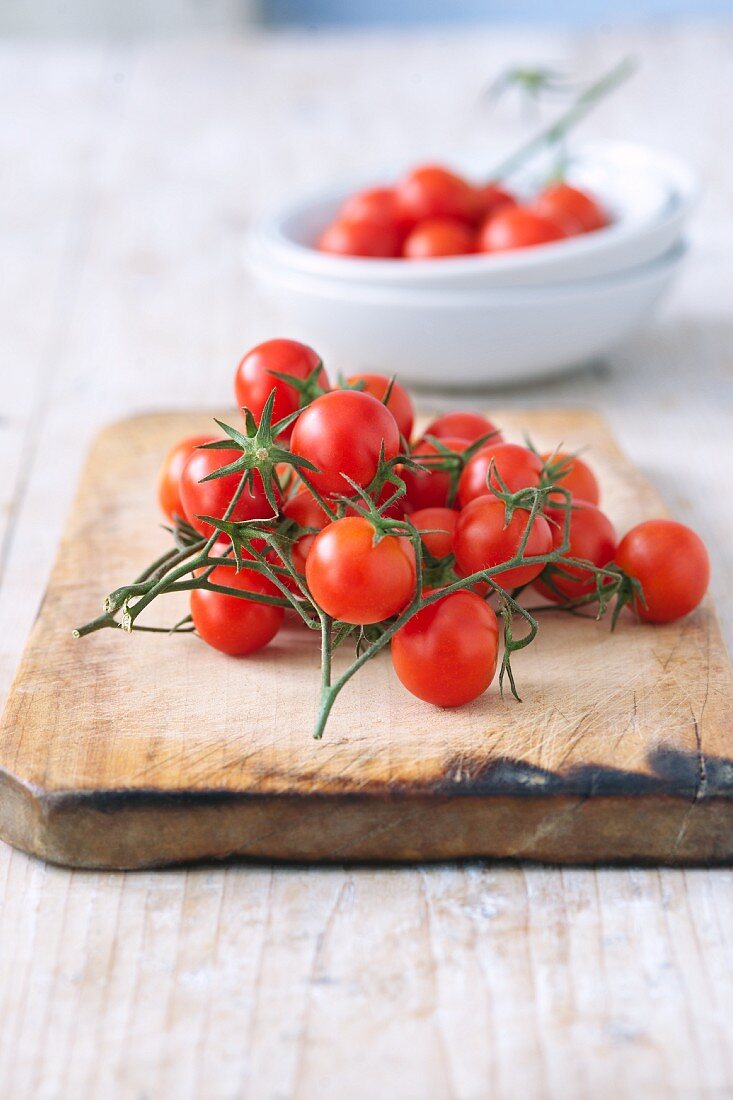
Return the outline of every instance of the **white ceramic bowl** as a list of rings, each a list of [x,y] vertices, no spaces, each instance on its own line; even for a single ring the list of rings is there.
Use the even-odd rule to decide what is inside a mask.
[[[349,192],[376,182],[362,180],[293,204],[256,222],[248,238],[247,255],[258,274],[271,264],[314,279],[339,280],[352,285],[464,289],[518,286],[546,286],[551,283],[609,275],[649,262],[666,253],[683,234],[698,191],[696,180],[688,167],[675,158],[643,146],[617,142],[598,142],[580,149],[573,157],[567,178],[594,191],[612,213],[613,223],[601,231],[537,247],[506,253],[409,262],[332,256],[318,252],[311,246]],[[540,183],[527,172],[515,181],[520,191],[531,193]]]
[[[278,303],[283,332],[312,344],[334,369],[347,374],[369,369],[398,374],[403,381],[447,387],[475,386],[522,381],[576,367],[601,355],[622,342],[648,319],[651,311],[668,288],[684,257],[685,247],[678,243],[659,258],[616,274],[544,286],[478,289],[384,285],[321,277],[251,254],[249,260],[264,290]]]

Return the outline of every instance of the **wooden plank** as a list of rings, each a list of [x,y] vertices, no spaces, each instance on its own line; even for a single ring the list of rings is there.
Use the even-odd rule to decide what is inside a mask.
[[[441,712],[417,702],[400,688],[385,654],[368,665],[338,700],[325,741],[316,745],[309,736],[317,693],[317,647],[308,631],[292,622],[268,649],[244,661],[225,658],[191,638],[127,637],[112,631],[75,643],[68,627],[94,615],[100,596],[132,576],[164,545],[165,534],[156,528],[152,486],[160,457],[171,440],[208,422],[203,415],[162,414],[125,421],[103,432],[90,456],[51,584],[8,703],[0,733],[5,795],[0,820],[10,842],[55,861],[88,866],[134,866],[231,855],[304,859],[423,859],[478,855],[567,861],[648,859],[665,861],[728,860],[733,854],[733,679],[711,606],[664,628],[641,625],[627,615],[612,635],[607,625],[552,612],[543,616],[539,638],[517,664],[526,702],[500,697],[496,685],[480,701],[455,711]],[[664,509],[653,491],[623,458],[599,418],[583,411],[498,415],[511,438],[526,430],[543,446],[592,440],[590,456],[606,492],[606,508],[621,530]],[[181,608],[169,607],[161,621],[174,621]]]

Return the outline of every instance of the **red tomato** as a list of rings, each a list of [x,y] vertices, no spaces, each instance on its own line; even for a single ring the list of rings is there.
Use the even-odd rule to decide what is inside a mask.
[[[518,205],[515,196],[505,188],[493,182],[490,182],[476,189],[480,215],[485,218],[502,208],[509,207],[514,207]]]
[[[313,533],[308,533],[300,536],[290,547],[291,562],[298,574],[304,577],[307,558],[317,533],[330,523],[329,518],[312,495],[304,488],[286,502],[281,509],[281,516],[296,523],[301,527],[311,527],[317,530]],[[290,577],[280,576],[282,581],[292,592],[298,592],[298,586]],[[282,564],[280,556],[274,548],[267,555],[267,560],[278,565]]]
[[[419,260],[470,254],[475,251],[475,231],[465,223],[454,218],[437,217],[423,220],[407,236],[402,249],[402,254],[406,259]]]
[[[503,208],[493,215],[483,224],[479,233],[477,247],[479,252],[501,252],[549,243],[567,237],[565,230],[554,220],[532,209],[517,206]]]
[[[230,595],[195,588],[191,593],[190,610],[196,630],[205,642],[214,648],[233,656],[243,656],[262,648],[275,637],[283,621],[284,611],[282,607],[260,603]],[[214,569],[209,578],[211,583],[247,592],[265,595],[280,595],[268,579],[248,569],[238,572],[232,567],[221,565]]]
[[[570,510],[569,549],[564,556],[589,561],[597,567],[604,567],[614,559],[618,540],[613,526],[607,516],[592,504],[577,499]],[[566,599],[573,599],[592,594],[596,589],[595,575],[591,572],[574,566],[565,566],[560,559],[558,570],[551,573],[551,580],[558,592],[552,590],[539,579],[535,584],[536,589],[553,602],[562,602]],[[550,511],[549,516],[554,522],[552,529],[553,544],[556,549],[562,545],[566,513],[564,509]]]
[[[494,677],[498,654],[499,633],[496,613],[478,596],[473,592],[461,591],[451,593],[420,611],[397,631],[391,643],[391,652],[394,669],[401,682],[412,694],[425,701],[441,707],[459,706],[475,699],[485,691]]]
[[[242,475],[236,472],[208,482],[202,482],[203,478],[241,457],[241,451],[236,448],[223,450],[198,450],[193,452],[185,463],[180,480],[181,501],[188,521],[201,534],[209,536],[214,527],[196,517],[206,515],[219,519],[223,518],[239,485]],[[244,521],[252,519],[272,517],[273,511],[267,500],[259,471],[253,471],[253,479],[243,492],[229,518],[233,521]]]
[[[337,390],[319,397],[301,413],[295,424],[291,439],[291,448],[294,453],[312,462],[320,473],[307,472],[306,477],[322,495],[353,494],[353,489],[341,474],[346,475],[365,489],[373,479],[378,469],[380,447],[384,444],[384,457],[388,460],[395,457],[399,450],[399,431],[394,416],[384,405],[369,393],[350,390]]]
[[[447,437],[461,439],[473,442],[491,433],[496,433],[490,442],[503,442],[503,435],[489,419],[480,414],[469,411],[443,414],[432,421],[425,430],[424,435],[442,439]]]
[[[459,514],[454,537],[454,552],[458,571],[464,576],[499,565],[510,560],[516,555],[528,523],[530,512],[516,508],[508,525],[504,503],[492,496],[484,496],[471,501]],[[544,516],[537,514],[532,525],[524,556],[544,555],[551,552],[553,539],[550,526]],[[498,574],[495,579],[504,589],[512,589],[529,583],[536,578],[544,567],[542,563],[514,567]]]
[[[246,354],[238,365],[235,376],[235,395],[238,406],[249,408],[258,422],[265,404],[274,388],[276,393],[273,411],[273,423],[295,412],[301,405],[300,395],[297,389],[273,375],[272,370],[302,381],[312,374],[320,362],[320,356],[311,348],[295,340],[283,339],[273,339],[257,345]],[[331,385],[324,369],[316,376],[321,389],[328,389]],[[282,434],[288,439],[292,427]]]
[[[511,493],[515,493],[525,488],[537,487],[540,482],[542,467],[542,460],[526,447],[509,443],[491,443],[479,450],[468,462],[461,476],[458,492],[460,502],[463,507],[473,499],[490,493],[487,483],[490,466],[493,462],[497,473],[502,479]],[[495,472],[491,480],[491,485],[499,490],[501,487]]]
[[[426,508],[413,512],[410,516],[410,521],[421,532],[432,532],[421,535],[422,541],[427,550],[436,558],[446,557],[453,549],[453,536],[459,512],[450,508],[437,507],[435,508]]]
[[[180,478],[184,465],[194,450],[203,444],[213,441],[215,437],[208,435],[198,435],[184,438],[174,445],[166,455],[159,474],[157,490],[160,507],[166,516],[173,522],[175,517],[185,518],[185,512],[180,495]]]
[[[394,189],[382,187],[363,190],[354,194],[347,199],[341,207],[338,216],[338,221],[355,222],[365,222],[393,227],[398,223],[398,217],[395,199]]]
[[[386,406],[395,418],[400,433],[406,440],[410,440],[414,417],[414,410],[411,398],[403,386],[395,380],[391,389],[389,401]],[[358,382],[365,383],[361,392],[369,393],[381,402],[387,390],[390,380],[387,376],[381,374],[363,373],[350,376],[347,381],[350,386]]]
[[[368,258],[394,258],[399,256],[402,240],[402,235],[396,226],[368,221],[348,221],[340,219],[330,224],[323,232],[318,240],[316,248],[320,251],[332,254]]]
[[[309,589],[315,601],[322,610],[335,619],[354,624],[369,624],[379,622],[403,610],[414,595],[416,584],[416,566],[413,548],[409,540],[403,537],[383,536],[376,544],[374,527],[366,518],[356,516],[340,519],[324,528],[315,538],[306,562],[306,576]]]
[[[553,483],[558,485],[570,492],[573,498],[583,500],[595,505],[599,504],[600,490],[597,479],[590,468],[579,456],[558,451],[545,453],[541,456],[543,463],[549,463],[554,467],[560,467],[559,472],[553,476]],[[549,496],[548,501],[562,503],[564,499],[561,493],[556,493]]]
[[[563,227],[568,235],[595,231],[608,225],[610,220],[606,212],[598,201],[586,192],[562,182],[550,186],[543,190],[536,198],[533,205],[535,211],[554,220]]]
[[[452,478],[451,471],[438,468],[444,457],[437,447],[425,440],[418,440],[412,448],[412,459],[425,466],[426,470],[416,471],[404,468],[401,474],[406,486],[405,502],[407,511],[417,510],[433,507],[445,507],[452,487]],[[465,439],[447,437],[441,439],[439,443],[459,455],[469,445]]]
[[[414,168],[400,181],[395,189],[395,197],[399,216],[413,225],[426,219],[448,217],[471,223],[475,220],[478,204],[475,188],[461,177],[441,166],[429,165]]]
[[[641,583],[646,603],[637,602],[635,609],[640,618],[655,623],[671,622],[684,616],[696,608],[701,601],[708,587],[710,572],[709,558],[705,545],[696,533],[681,523],[666,518],[643,522],[628,532],[619,545],[616,557],[617,564]]]

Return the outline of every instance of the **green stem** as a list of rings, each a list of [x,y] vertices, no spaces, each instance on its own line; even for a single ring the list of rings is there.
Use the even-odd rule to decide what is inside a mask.
[[[511,155],[498,165],[491,175],[492,179],[499,181],[509,177],[535,155],[546,147],[560,142],[571,128],[575,126],[599,102],[629,78],[637,67],[631,58],[626,58],[580,94],[573,104],[551,124],[532,137]]]

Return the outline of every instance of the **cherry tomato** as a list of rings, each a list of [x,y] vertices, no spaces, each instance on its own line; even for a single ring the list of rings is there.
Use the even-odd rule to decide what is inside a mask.
[[[454,218],[437,217],[423,220],[409,233],[403,245],[402,254],[406,259],[419,260],[470,254],[475,251],[475,231],[465,223]]]
[[[402,235],[396,226],[368,221],[350,221],[339,219],[329,225],[320,236],[316,246],[319,251],[339,255],[369,258],[394,258],[399,255],[402,242]]]
[[[416,583],[416,568],[414,552],[410,541],[404,537],[384,536],[375,544],[375,532],[371,523],[362,516],[342,518],[324,528],[315,538],[306,562],[306,576],[309,589],[315,601],[322,610],[335,619],[354,624],[369,624],[379,622],[403,610],[414,594]]]
[[[559,472],[553,476],[553,483],[558,485],[570,492],[573,498],[583,500],[595,505],[599,504],[600,494],[600,489],[596,478],[589,466],[578,456],[560,451],[546,453],[541,456],[543,463],[550,463],[552,467],[559,467]],[[564,499],[561,493],[554,493],[549,496],[548,501],[562,503]]]
[[[281,516],[295,522],[298,526],[316,528],[315,532],[301,535],[290,547],[291,562],[298,574],[304,577],[307,558],[317,533],[329,524],[329,518],[313,496],[306,490],[300,490],[281,507]],[[267,560],[276,564],[281,564],[281,557],[273,547],[267,555]],[[281,580],[293,592],[298,592],[298,585],[288,576],[282,576]]]
[[[213,441],[215,437],[208,435],[198,435],[184,438],[174,445],[166,455],[159,474],[157,490],[160,507],[166,516],[173,522],[175,516],[185,519],[185,512],[180,495],[180,477],[186,461],[197,447]]]
[[[537,196],[533,205],[535,211],[554,220],[563,227],[568,235],[595,231],[608,225],[610,219],[599,202],[586,192],[562,182],[548,187]]]
[[[396,457],[399,450],[399,431],[394,416],[384,405],[369,393],[351,390],[337,390],[318,398],[302,412],[295,424],[291,439],[291,448],[294,453],[312,462],[320,472],[306,474],[307,478],[322,495],[342,494],[353,495],[353,489],[342,475],[346,475],[362,487],[367,487],[377,472],[381,446],[386,460]]]
[[[472,592],[461,591],[451,593],[420,611],[397,631],[391,643],[391,652],[394,669],[400,681],[412,694],[425,701],[441,707],[459,706],[475,699],[487,689],[495,674],[498,654],[499,633],[496,614],[479,596]]]
[[[709,558],[705,545],[696,533],[681,523],[666,518],[642,522],[626,534],[619,545],[616,556],[617,564],[642,584],[646,607],[638,600],[635,609],[640,618],[655,623],[671,622],[684,616],[696,608],[701,601],[708,587],[710,572]]]
[[[528,524],[530,513],[523,509],[515,509],[510,522],[506,524],[506,510],[503,502],[492,496],[481,496],[470,502],[459,514],[454,536],[454,553],[458,571],[464,576],[499,565],[510,560],[516,555]],[[528,539],[525,556],[545,555],[551,552],[553,542],[550,526],[544,516],[536,514]],[[514,567],[498,574],[495,579],[504,589],[512,589],[529,583],[536,578],[544,567],[542,563]]]
[[[421,535],[422,541],[427,550],[436,558],[443,558],[451,552],[453,547],[453,536],[459,512],[450,508],[436,507],[421,509],[410,514],[410,521],[421,532],[430,532]]]
[[[470,223],[474,221],[477,212],[478,202],[475,188],[461,177],[441,166],[427,165],[414,168],[400,181],[395,189],[395,198],[399,216],[413,225],[430,218],[453,218]]]
[[[219,519],[223,518],[239,485],[242,474],[234,473],[206,482],[201,481],[206,476],[241,457],[241,451],[236,448],[223,450],[198,450],[193,452],[185,463],[180,480],[181,500],[187,521],[201,534],[210,536],[213,526],[197,517],[206,515]],[[230,517],[234,522],[273,516],[273,512],[265,494],[260,471],[254,471],[250,481],[242,493]]]
[[[459,501],[463,507],[473,499],[490,493],[487,483],[489,471],[493,461],[496,472],[492,474],[491,485],[497,489],[502,489],[496,473],[501,477],[509,492],[515,493],[525,488],[537,487],[540,483],[542,468],[542,460],[526,447],[509,443],[491,443],[479,450],[468,462],[461,476],[458,491]]]
[[[238,406],[249,408],[258,422],[263,408],[273,389],[277,391],[273,410],[273,424],[294,412],[302,405],[298,389],[269,373],[273,371],[291,376],[295,379],[302,381],[312,374],[320,362],[320,356],[311,348],[295,340],[283,339],[273,339],[260,344],[250,350],[239,363],[235,376],[235,393]],[[325,369],[321,369],[317,376],[318,385],[326,391],[330,385]],[[292,426],[283,433],[284,438],[289,438]]]
[[[191,592],[190,609],[196,630],[205,642],[214,648],[233,656],[243,656],[264,647],[275,637],[283,621],[284,608],[203,589],[195,589]],[[235,568],[222,565],[213,570],[209,577],[210,583],[262,595],[280,595],[266,577],[247,569],[236,572]]]
[[[392,227],[398,224],[398,217],[394,189],[383,187],[376,187],[358,192],[350,196],[341,206],[338,216],[338,221],[353,222],[365,222]]]
[[[438,468],[444,460],[444,456],[435,445],[426,440],[418,440],[412,448],[412,458],[427,469],[418,471],[404,468],[401,474],[406,486],[405,504],[407,512],[433,507],[442,508],[446,506],[453,482],[451,470]],[[469,445],[465,439],[446,437],[440,439],[440,444],[459,455]]]
[[[479,252],[501,252],[539,245],[563,239],[567,234],[561,225],[551,218],[532,209],[517,206],[501,208],[482,225],[478,237],[477,248]]]
[[[573,504],[570,515],[569,538],[569,549],[563,556],[586,560],[598,567],[604,567],[614,559],[618,540],[613,526],[607,516],[592,504],[578,499]],[[557,592],[552,590],[541,579],[535,582],[536,589],[553,602],[562,602],[566,599],[574,599],[591,594],[596,590],[595,574],[576,566],[565,566],[560,559],[557,570],[552,571],[551,580]],[[551,527],[554,547],[558,549],[562,545],[566,515],[565,508],[549,511],[548,516],[554,523]]]
[[[447,437],[461,439],[473,442],[492,433],[496,433],[489,442],[494,443],[503,441],[503,435],[489,419],[480,414],[469,411],[443,414],[432,421],[425,430],[424,435],[442,439]]]
[[[493,182],[490,182],[476,189],[480,216],[486,218],[502,208],[518,206],[515,196],[502,186]]]
[[[414,417],[414,410],[411,398],[403,386],[399,382],[394,381],[391,390],[389,399],[386,406],[395,418],[400,433],[406,440],[410,440]],[[347,381],[351,387],[358,382],[365,383],[361,391],[370,394],[382,402],[390,382],[389,378],[383,374],[363,373],[350,376]]]

